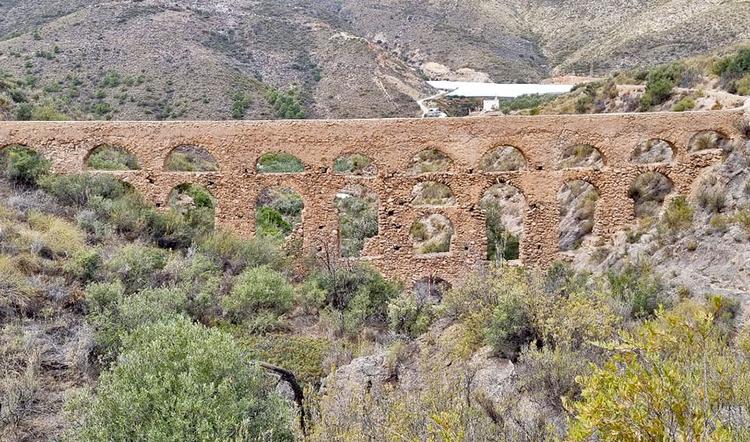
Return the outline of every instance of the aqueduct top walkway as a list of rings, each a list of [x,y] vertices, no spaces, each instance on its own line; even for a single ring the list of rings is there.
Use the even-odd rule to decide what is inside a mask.
[[[571,180],[585,180],[597,188],[599,198],[595,211],[594,234],[606,238],[634,222],[634,207],[627,191],[636,177],[645,171],[659,171],[674,183],[674,192],[688,193],[701,169],[719,160],[722,152],[715,150],[688,152],[688,145],[701,131],[714,131],[729,139],[737,139],[742,110],[704,112],[442,119],[333,120],[329,121],[201,122],[0,122],[0,146],[23,144],[50,159],[56,172],[73,173],[84,170],[87,155],[100,144],[120,145],[136,156],[141,169],[116,173],[158,205],[164,206],[172,188],[185,183],[198,183],[210,190],[217,200],[217,223],[250,236],[255,230],[254,210],[258,193],[267,186],[291,187],[301,195],[305,205],[302,228],[305,250],[314,250],[337,241],[338,220],[333,197],[347,184],[360,183],[379,195],[379,234],[367,242],[363,256],[386,274],[409,279],[431,275],[452,279],[486,260],[485,219],[478,202],[487,189],[500,182],[517,187],[527,202],[520,259],[527,263],[548,263],[558,256],[558,227],[560,220],[557,195],[562,185]],[[437,212],[450,219],[454,229],[449,252],[415,256],[409,229],[415,219]],[[171,151],[181,145],[197,145],[208,151],[220,166],[218,172],[167,172],[164,164]],[[410,203],[413,187],[427,180],[448,184],[455,197],[454,205],[416,207]],[[269,152],[289,152],[304,162],[304,172],[295,174],[258,174],[255,165],[260,156]],[[513,146],[521,152],[526,163],[517,170],[494,172],[480,169],[481,158],[494,147]],[[601,154],[604,166],[559,168],[559,157],[562,149],[579,143],[594,146]],[[666,140],[674,151],[671,162],[636,164],[631,161],[632,151],[642,142],[653,139]],[[377,168],[375,176],[352,176],[335,174],[332,165],[340,155],[357,152],[370,157]],[[452,160],[445,170],[415,175],[406,171],[413,157],[426,149],[438,149]]]

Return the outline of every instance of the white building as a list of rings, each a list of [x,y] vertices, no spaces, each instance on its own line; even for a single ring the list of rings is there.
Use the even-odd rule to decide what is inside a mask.
[[[520,96],[537,94],[542,95],[548,94],[559,95],[570,92],[575,85],[543,84],[515,84],[493,83],[466,82],[446,81],[428,81],[429,85],[443,92],[446,97],[481,98],[484,100],[483,111],[487,112],[491,111],[498,110],[500,105],[500,99],[512,99]]]

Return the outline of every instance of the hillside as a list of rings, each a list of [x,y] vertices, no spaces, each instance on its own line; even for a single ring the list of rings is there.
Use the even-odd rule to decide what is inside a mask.
[[[424,77],[502,81],[530,81],[570,72],[603,74],[619,68],[651,65],[725,47],[750,38],[746,25],[750,12],[744,1],[696,2],[685,0],[611,0],[591,2],[581,0],[450,1],[275,0],[227,2],[168,0],[92,2],[44,0],[39,2],[3,1],[0,7],[0,72],[5,72],[0,81],[13,82],[24,95],[0,95],[0,111],[5,118],[17,118],[19,105],[35,118],[118,119],[337,118],[415,116],[420,112],[414,99],[425,96]]]

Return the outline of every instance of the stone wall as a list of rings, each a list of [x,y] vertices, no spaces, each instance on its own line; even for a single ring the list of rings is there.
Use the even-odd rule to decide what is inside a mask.
[[[210,122],[0,122],[0,146],[20,143],[40,152],[51,161],[56,172],[75,173],[84,170],[87,155],[101,143],[122,146],[137,157],[141,170],[115,173],[142,192],[157,205],[163,207],[173,187],[186,183],[199,183],[211,191],[217,200],[217,223],[242,234],[252,235],[255,228],[254,208],[258,194],[267,186],[281,185],[296,190],[304,199],[302,231],[307,252],[337,244],[338,217],[333,201],[337,192],[349,183],[360,183],[379,193],[379,235],[367,242],[363,257],[386,274],[407,280],[436,275],[449,281],[486,263],[485,219],[478,202],[486,190],[498,183],[508,183],[519,188],[527,201],[520,259],[526,264],[546,264],[559,257],[558,242],[559,208],[556,196],[565,182],[579,178],[593,184],[601,195],[596,206],[594,234],[605,239],[634,223],[634,205],[627,192],[637,175],[654,169],[673,180],[675,192],[687,194],[700,170],[719,160],[722,153],[715,150],[693,153],[686,151],[690,140],[698,131],[714,130],[733,140],[739,137],[738,124],[743,114],[741,110],[732,111],[565,116],[317,121]],[[415,256],[409,229],[416,218],[438,212],[449,218],[455,230],[449,253]],[[219,172],[202,173],[166,172],[164,163],[172,150],[181,145],[198,145],[210,152],[219,164]],[[502,173],[485,173],[477,167],[483,154],[498,145],[513,145],[522,152],[528,164],[521,170]],[[584,168],[557,170],[559,150],[580,142],[593,145],[600,151],[606,164],[597,170]],[[453,190],[456,204],[442,207],[411,207],[411,192],[415,185],[426,180],[443,182]],[[297,174],[257,174],[255,166],[259,157],[267,152],[289,152],[305,163],[305,172]],[[673,162],[658,164],[632,164],[629,156],[638,144],[649,139],[664,139],[674,147]],[[413,176],[405,171],[413,156],[428,148],[437,148],[453,160],[449,171]],[[348,153],[361,153],[371,158],[377,167],[376,177],[339,176],[332,171],[335,158]]]

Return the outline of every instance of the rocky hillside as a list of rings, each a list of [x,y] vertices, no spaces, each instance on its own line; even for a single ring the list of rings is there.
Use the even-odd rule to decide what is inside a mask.
[[[594,71],[599,74],[617,68],[647,65],[700,53],[747,40],[750,10],[743,1],[635,0],[581,1],[516,0],[503,2],[481,0],[455,1],[267,0],[220,2],[201,0],[159,0],[98,2],[45,0],[33,3],[9,0],[0,3],[0,112],[7,118],[23,118],[124,119],[331,118],[414,116],[420,111],[414,99],[425,95],[424,77],[502,81],[535,81],[553,74]]]

